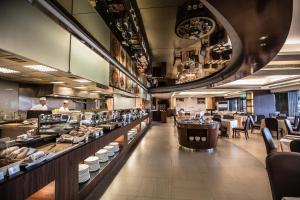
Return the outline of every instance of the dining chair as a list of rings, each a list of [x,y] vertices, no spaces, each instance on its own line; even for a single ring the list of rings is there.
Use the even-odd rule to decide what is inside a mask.
[[[296,152],[300,153],[300,139],[295,139],[297,140],[292,140],[290,144],[291,153],[292,152]]]
[[[214,113],[213,118],[217,118],[221,119],[221,115],[217,114],[215,114]]]
[[[267,156],[266,161],[266,167],[272,192],[273,200],[280,200],[284,197],[300,197],[300,188],[299,190],[300,182],[300,154],[293,152],[273,152]]]
[[[287,131],[289,135],[300,135],[300,132],[294,131],[292,126],[290,122],[290,120],[286,119],[284,121]]]
[[[297,128],[293,128],[294,131],[300,132],[300,121],[298,121],[298,123],[296,127]]]
[[[281,120],[287,119],[287,116],[285,115],[278,115],[276,118],[276,119]]]
[[[293,126],[293,130],[296,131],[300,131],[299,129],[300,127],[300,116],[295,116],[292,124]]]
[[[265,119],[265,115],[257,115],[256,123],[259,124],[261,124],[262,119]]]
[[[236,137],[236,133],[240,132],[244,132],[245,134],[246,141],[249,137],[248,133],[248,129],[250,124],[250,120],[248,116],[244,125],[244,127],[239,127],[231,129],[233,130],[233,133],[232,138],[235,138]]]
[[[271,133],[269,129],[267,128],[263,128],[262,133],[263,138],[265,145],[267,153],[268,154],[272,153],[273,152],[277,152],[277,147],[274,141]]]
[[[178,125],[177,124],[177,122],[176,115],[173,115],[174,122],[174,126]]]
[[[272,132],[272,131],[276,131],[277,135],[277,139],[279,139],[279,133],[280,133],[282,138],[283,134],[283,131],[280,127],[279,129],[279,124],[277,119],[275,118],[265,118],[265,124],[268,129]]]
[[[257,122],[257,115],[253,115],[255,114],[251,115],[253,120],[255,121],[253,122]]]
[[[212,118],[213,121],[219,122],[220,126],[219,131],[220,129],[221,134],[219,135],[222,137],[228,137],[227,131],[227,127],[223,125],[222,126],[221,119],[219,118]]]
[[[234,116],[230,115],[225,115],[224,114],[223,119],[234,119]]]
[[[253,130],[256,129],[260,130],[260,126],[261,128],[260,124],[256,124],[252,116],[250,114],[249,118],[250,118],[251,132],[252,134],[253,132]]]

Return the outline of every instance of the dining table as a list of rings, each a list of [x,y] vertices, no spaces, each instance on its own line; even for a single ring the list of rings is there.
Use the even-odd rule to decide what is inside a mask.
[[[288,133],[285,123],[283,119],[278,119],[278,127],[282,129],[283,131],[283,135],[287,135]],[[261,122],[261,130],[260,131],[262,131],[262,129],[266,127],[265,120],[266,119],[262,119]]]
[[[222,119],[221,122],[221,124],[227,128],[227,134],[229,138],[231,138],[233,133],[233,129],[232,131],[233,128],[239,127],[238,124],[238,120],[234,119]]]
[[[244,115],[235,115],[234,118],[235,119],[238,121],[238,127],[243,127],[243,123],[247,120],[248,116]]]
[[[300,136],[292,135],[285,135],[284,137],[279,140],[280,148],[281,151],[284,152],[291,152],[290,145],[290,143],[294,140],[300,140]]]

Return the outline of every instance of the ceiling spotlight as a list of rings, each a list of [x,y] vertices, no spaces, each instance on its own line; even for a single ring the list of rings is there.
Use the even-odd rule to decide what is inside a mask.
[[[267,46],[267,44],[265,43],[260,43],[260,46],[263,47]]]
[[[84,79],[77,79],[73,81],[75,81],[81,83],[90,83],[91,81]]]
[[[73,88],[80,89],[86,89],[86,87],[82,86],[77,86],[79,87],[75,87]]]
[[[14,70],[3,67],[0,67],[0,73],[8,74],[19,73],[21,72]]]
[[[262,36],[258,39],[260,40],[264,40],[268,38],[268,36],[266,35]]]
[[[62,84],[66,82],[58,81],[54,81],[49,83],[56,84]]]
[[[25,68],[28,68],[36,71],[45,72],[53,72],[58,70],[42,65],[24,65]]]

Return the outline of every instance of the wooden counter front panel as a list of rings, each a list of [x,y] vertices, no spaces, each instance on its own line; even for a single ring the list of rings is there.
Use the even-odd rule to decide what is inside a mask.
[[[179,143],[181,146],[193,149],[208,149],[215,148],[217,144],[218,136],[218,125],[215,124],[211,125],[206,125],[186,124],[182,124],[178,123],[177,127],[178,135],[178,139]],[[198,136],[202,139],[199,141],[191,141],[189,140],[189,136],[196,137],[194,136]]]

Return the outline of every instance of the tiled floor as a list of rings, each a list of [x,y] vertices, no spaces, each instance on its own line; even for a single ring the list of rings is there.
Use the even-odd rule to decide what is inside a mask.
[[[216,150],[210,153],[205,151],[197,152],[189,152],[179,149],[176,130],[173,126],[172,122],[166,124],[154,123],[152,127],[140,143],[112,183],[101,199],[106,200],[130,200],[134,199],[139,200],[162,200],[166,199],[179,200],[232,200],[236,199],[241,200],[271,200],[271,193],[267,176],[263,163],[247,151],[232,143],[224,139],[220,139]]]
[[[232,143],[243,149],[251,154],[259,160],[264,165],[265,165],[266,151],[264,142],[261,134],[259,130],[255,130],[253,133],[249,134],[250,139],[246,140],[243,133],[242,135],[241,133],[241,137],[235,139],[229,138],[226,139],[227,141]],[[279,147],[279,142],[278,140],[274,138],[274,140],[277,145],[277,147]],[[278,152],[279,150],[280,152],[280,148],[278,148]]]

